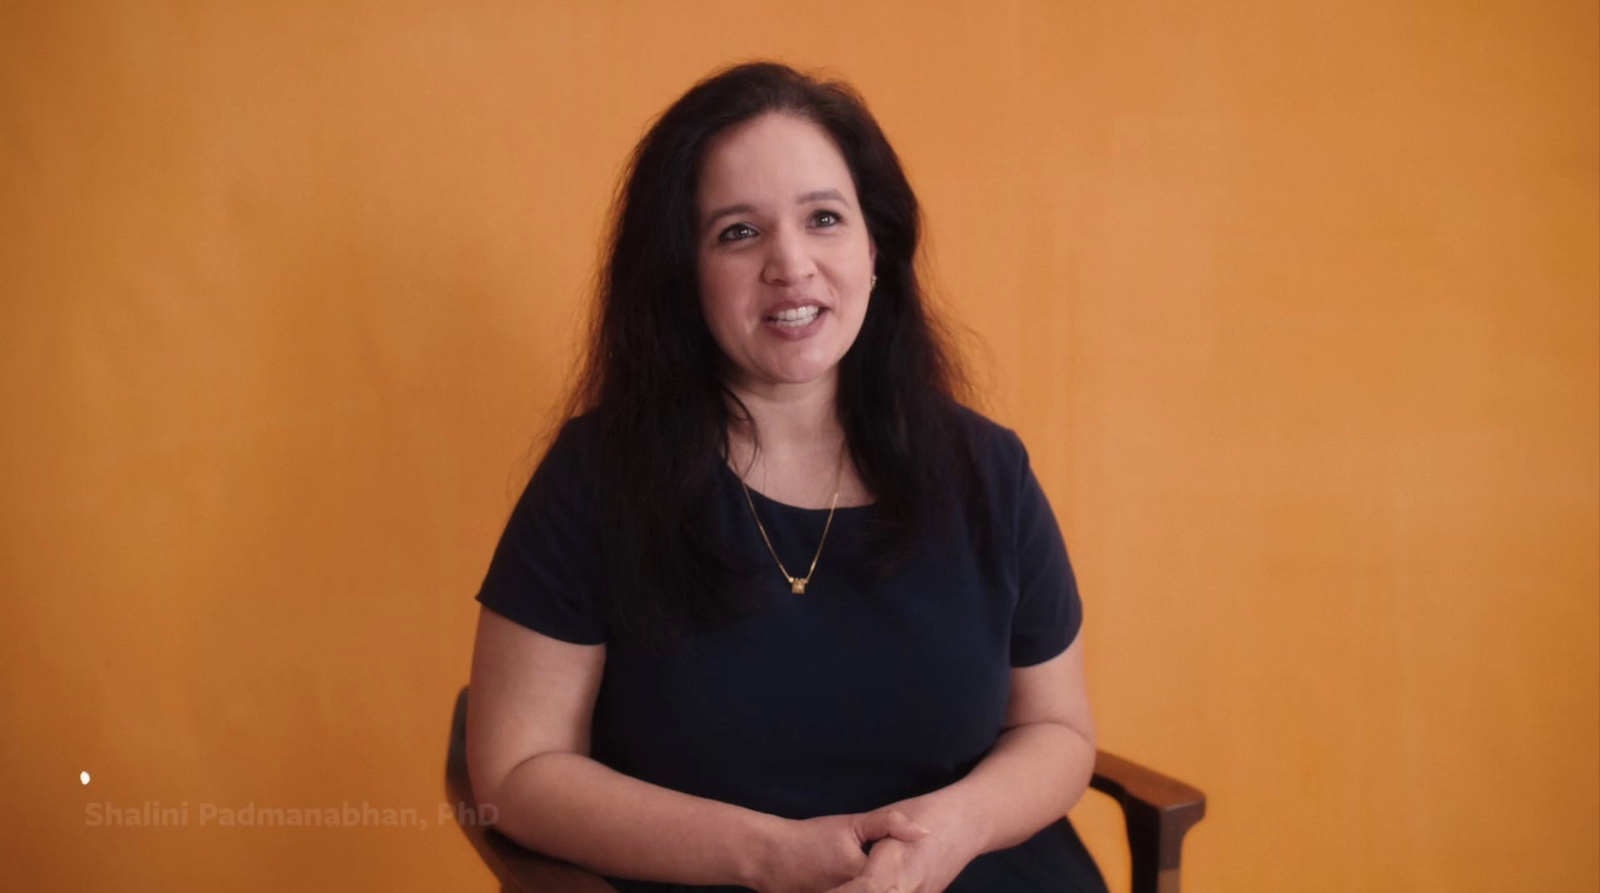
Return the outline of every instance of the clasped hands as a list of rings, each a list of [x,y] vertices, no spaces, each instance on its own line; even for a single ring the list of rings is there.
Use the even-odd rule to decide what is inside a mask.
[[[942,893],[980,851],[979,837],[957,803],[936,793],[895,803],[867,813],[829,816],[786,822],[757,884],[760,893]]]

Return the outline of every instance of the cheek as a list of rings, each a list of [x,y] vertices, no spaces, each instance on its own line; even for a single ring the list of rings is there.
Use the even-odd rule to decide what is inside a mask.
[[[701,280],[707,290],[714,291],[720,294],[725,294],[732,290],[739,277],[739,264],[737,259],[724,256],[703,257],[698,264]]]
[[[743,301],[742,292],[728,270],[714,265],[705,265],[701,268],[700,291],[700,306],[709,326],[715,333],[737,330],[741,324]]]

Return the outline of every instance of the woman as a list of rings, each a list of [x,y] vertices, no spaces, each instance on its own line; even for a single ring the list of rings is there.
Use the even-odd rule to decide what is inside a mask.
[[[1080,603],[1061,535],[1017,436],[958,403],[959,374],[924,308],[914,266],[919,227],[916,201],[893,151],[853,90],[772,64],[749,64],[703,80],[664,113],[637,147],[619,202],[586,367],[565,423],[510,517],[481,590],[466,749],[476,797],[499,808],[499,830],[527,846],[603,873],[623,892],[718,886],[768,893],[1105,890],[1098,871],[1063,816],[1087,787],[1096,747],[1083,680]]]

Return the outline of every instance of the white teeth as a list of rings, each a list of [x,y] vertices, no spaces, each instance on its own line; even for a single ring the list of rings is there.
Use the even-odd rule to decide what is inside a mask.
[[[815,305],[783,311],[768,317],[769,320],[775,321],[777,325],[787,327],[797,327],[806,325],[813,321],[820,312],[820,308]]]

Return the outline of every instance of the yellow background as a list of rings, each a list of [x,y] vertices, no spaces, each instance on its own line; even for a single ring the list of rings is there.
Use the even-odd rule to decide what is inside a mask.
[[[944,307],[973,333],[991,415],[1021,432],[1064,527],[1087,603],[1089,672],[1103,746],[1191,781],[1210,795],[1210,814],[1187,841],[1187,890],[1596,890],[1600,883],[1600,616],[1600,317],[1600,70],[1593,2],[905,2],[885,3],[7,3],[0,12],[0,726],[0,859],[15,890],[491,889],[490,878],[453,827],[436,827],[448,707],[468,668],[475,588],[570,367],[609,194],[647,120],[713,67],[759,55],[836,70],[861,87],[904,159],[930,221],[928,265]],[[417,809],[429,828],[281,829],[196,827],[200,805],[336,807],[345,802]],[[189,828],[87,828],[87,803],[190,805]],[[1127,872],[1113,813],[1094,795],[1075,813],[1118,890]]]

